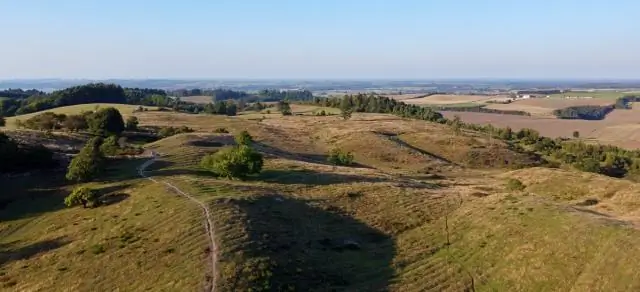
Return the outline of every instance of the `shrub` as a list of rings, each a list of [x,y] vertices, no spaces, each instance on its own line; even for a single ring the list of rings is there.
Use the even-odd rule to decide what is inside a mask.
[[[579,131],[574,131],[573,134],[574,139],[575,138],[579,138],[580,136],[580,135]]]
[[[118,154],[118,153],[120,149],[117,136],[111,136],[104,140],[104,141],[100,147],[100,151],[105,155],[113,156]]]
[[[239,145],[250,145],[253,141],[252,136],[246,131],[241,131],[235,138],[235,142]]]
[[[6,121],[4,117],[2,116],[0,116],[0,127],[4,127],[6,125]]]
[[[195,131],[187,126],[183,126],[179,128],[175,128],[170,126],[171,127],[164,127],[160,129],[158,133],[160,136],[164,138],[183,133],[190,133]]]
[[[506,185],[506,189],[510,191],[521,191],[525,189],[526,187],[520,180],[511,178],[507,180]]]
[[[92,132],[96,134],[105,136],[114,135],[118,135],[124,131],[125,127],[123,119],[119,111],[113,107],[109,107],[98,110],[94,113],[89,116],[88,122],[89,128]]]
[[[71,194],[64,199],[64,202],[67,207],[72,207],[77,205],[81,205],[85,208],[90,207],[94,207],[98,206],[98,197],[95,191],[86,187],[78,187],[73,190]]]
[[[82,115],[71,115],[67,116],[62,125],[65,128],[71,131],[75,131],[84,130],[88,128],[87,119],[86,121],[86,116]]]
[[[100,149],[103,140],[100,137],[89,140],[77,156],[72,159],[67,171],[66,178],[73,181],[80,182],[88,181],[95,177],[102,169],[103,165],[104,157]]]
[[[229,132],[226,128],[222,127],[218,128],[217,127],[214,131],[214,133],[229,133]]]
[[[329,153],[328,158],[328,162],[333,163],[331,164],[337,165],[348,166],[353,164],[354,157],[352,153],[350,152],[346,152],[336,148],[337,149],[332,149]]]
[[[237,147],[230,147],[224,148],[213,154],[208,155],[203,158],[201,162],[201,166],[219,176],[229,178],[243,178],[251,174],[257,174],[262,170],[263,162],[263,156],[246,145],[241,145]]]
[[[139,123],[138,118],[134,116],[131,116],[127,118],[125,126],[125,129],[129,131],[136,131]]]

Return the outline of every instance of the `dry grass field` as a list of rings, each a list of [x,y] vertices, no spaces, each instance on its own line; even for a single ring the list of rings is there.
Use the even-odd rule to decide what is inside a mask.
[[[554,169],[530,168],[515,170],[509,168],[528,163],[530,158],[478,133],[465,131],[458,135],[447,126],[381,114],[355,114],[347,122],[337,116],[313,117],[314,108],[297,108],[303,115],[266,114],[260,119],[145,111],[136,114],[142,125],[187,125],[198,132],[167,137],[144,147],[162,154],[149,170],[154,178],[171,183],[206,203],[214,216],[219,252],[219,278],[216,291],[412,291],[637,291],[640,287],[638,267],[640,231],[635,228],[640,208],[640,200],[634,196],[640,188],[636,183],[601,176]],[[62,208],[61,199],[71,186],[55,184],[60,180],[37,180],[41,184],[5,180],[13,197],[21,198],[0,210],[0,288],[22,291],[198,291],[206,282],[206,241],[198,208],[159,185],[135,177],[135,168],[143,160],[124,160],[112,164],[106,177],[90,185],[121,199],[97,209]],[[266,157],[262,174],[243,180],[217,179],[197,167],[201,157],[233,142],[233,135],[247,129],[255,139],[253,146]],[[350,167],[330,166],[326,161],[326,153],[336,146],[354,153],[356,165]],[[504,186],[508,178],[518,178],[526,185],[521,192]],[[230,134],[212,133],[221,126],[229,130]],[[598,201],[588,207],[582,203],[589,199]]]
[[[211,96],[189,96],[187,97],[182,97],[180,98],[182,101],[195,103],[200,104],[207,104],[212,102],[213,101],[213,97]]]
[[[464,112],[442,112],[445,117],[451,118],[457,115],[464,121],[468,123],[483,124],[491,124],[498,127],[510,127],[517,130],[524,128],[530,128],[539,131],[542,135],[550,137],[572,137],[573,131],[579,131],[581,138],[587,139],[600,144],[609,144],[631,149],[635,149],[640,148],[640,128],[638,125],[640,122],[640,108],[637,106],[629,110],[614,110],[603,120],[590,121],[586,120],[574,120],[558,119],[554,117],[542,116],[528,116],[508,115],[484,113]]]
[[[443,105],[464,104],[468,103],[483,104],[490,100],[506,98],[506,96],[496,96],[474,95],[442,95],[438,94],[425,97],[406,100],[402,101],[408,104],[425,105]]]
[[[402,100],[413,99],[426,95],[423,93],[419,93],[417,94],[404,94],[386,95],[381,95],[392,99],[398,100]]]
[[[576,99],[554,98],[532,98],[534,99],[518,100],[508,104],[489,104],[485,108],[503,110],[523,111],[538,116],[553,116],[552,112],[556,109],[560,109],[572,106],[597,105],[600,106],[611,105],[615,103],[614,99],[595,98],[589,99]]]

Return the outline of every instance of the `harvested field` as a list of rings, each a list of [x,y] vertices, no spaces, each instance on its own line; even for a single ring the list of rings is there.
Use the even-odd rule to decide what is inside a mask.
[[[506,98],[506,96],[496,96],[474,95],[432,95],[427,97],[404,100],[402,101],[408,104],[425,105],[444,105],[464,103],[477,103],[482,104],[489,100],[497,98]]]
[[[573,131],[579,131],[582,138],[588,139],[592,139],[602,144],[609,144],[631,149],[640,148],[640,113],[640,109],[633,109],[631,110],[615,110],[608,115],[604,120],[597,121],[577,120],[566,120],[540,116],[524,116],[466,112],[441,112],[445,117],[452,118],[457,115],[466,123],[483,124],[491,124],[497,127],[510,127],[515,130],[526,128],[530,128],[539,131],[542,135],[550,137],[572,137]]]
[[[211,96],[189,96],[187,97],[182,97],[180,98],[182,101],[195,103],[198,104],[207,104],[212,102],[213,101],[213,97]]]
[[[408,94],[390,95],[382,95],[384,96],[393,99],[398,100],[402,100],[413,99],[427,95],[424,93],[419,93],[417,94]]]
[[[597,91],[573,91],[557,94],[550,95],[551,98],[556,98],[579,97],[591,97],[597,99],[616,99],[621,97],[627,94],[627,93],[619,91],[609,90],[599,90]]]
[[[574,106],[596,105],[601,106],[611,105],[615,103],[615,100],[611,99],[600,99],[596,98],[590,99],[577,99],[555,98],[536,98],[532,99],[520,100],[507,104],[492,104],[485,106],[490,109],[522,111],[528,112],[533,115],[546,116],[552,116],[553,110]]]

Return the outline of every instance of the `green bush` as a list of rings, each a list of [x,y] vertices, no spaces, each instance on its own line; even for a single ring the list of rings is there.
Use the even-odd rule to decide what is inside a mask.
[[[251,135],[246,131],[241,131],[235,138],[235,142],[239,145],[250,145],[253,141],[253,139]]]
[[[229,178],[243,178],[251,174],[257,174],[262,170],[263,164],[263,156],[246,145],[241,145],[237,147],[230,147],[224,148],[213,154],[208,155],[203,158],[201,162],[201,166],[219,176]]]
[[[159,130],[158,134],[162,137],[164,138],[183,133],[190,133],[195,131],[187,126],[183,126],[179,128],[175,128],[170,126],[168,127],[164,127]]]
[[[353,154],[350,152],[346,152],[340,149],[335,148],[330,151],[328,157],[328,162],[333,164],[336,165],[348,166],[353,164],[354,158]]]
[[[113,156],[118,154],[120,149],[117,136],[111,136],[104,140],[104,141],[100,147],[100,151],[105,155]]]
[[[139,122],[137,117],[133,116],[131,116],[127,118],[125,125],[125,129],[129,131],[136,131],[138,127]]]
[[[99,147],[102,145],[102,140],[99,136],[88,141],[79,154],[74,157],[68,167],[66,178],[73,181],[80,182],[90,181],[102,170],[104,162],[104,157]]]
[[[90,130],[95,134],[106,136],[113,135],[118,135],[124,131],[125,125],[122,116],[118,110],[112,107],[100,109],[94,113],[90,115],[87,121]]]
[[[73,190],[71,194],[64,199],[64,202],[67,207],[72,207],[77,205],[81,205],[85,208],[90,207],[95,207],[99,205],[98,197],[95,191],[86,187],[78,187]]]
[[[520,180],[511,178],[507,180],[506,185],[506,189],[510,191],[521,191],[525,189],[526,187]]]

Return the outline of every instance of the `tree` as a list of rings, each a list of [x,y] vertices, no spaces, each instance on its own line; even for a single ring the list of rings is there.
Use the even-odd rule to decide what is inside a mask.
[[[70,164],[69,164],[67,173],[65,177],[69,180],[79,182],[85,182],[92,179],[103,170],[104,157],[100,149],[102,142],[102,138],[96,137],[88,141],[77,156],[72,159]]]
[[[237,106],[234,102],[230,101],[226,106],[226,110],[225,114],[228,116],[235,116],[237,113]]]
[[[351,152],[347,152],[337,148],[333,148],[329,153],[327,160],[328,162],[333,164],[336,165],[348,166],[353,164],[354,157],[352,153]]]
[[[345,120],[347,120],[351,118],[352,116],[352,109],[342,109],[341,107],[341,117]]]
[[[107,155],[112,156],[117,155],[120,148],[118,141],[118,137],[114,135],[110,136],[104,140],[100,147],[100,151],[101,151],[103,155]]]
[[[344,120],[346,120],[350,119],[353,111],[353,105],[351,101],[351,97],[349,96],[344,96],[341,101],[340,105],[341,115]]]
[[[289,103],[285,101],[279,101],[277,105],[277,110],[281,112],[283,116],[287,116],[292,115],[292,113],[291,108]]]
[[[84,115],[70,115],[68,116],[67,116],[62,125],[62,126],[70,131],[75,131],[84,130],[88,128],[88,126],[86,118]]]
[[[204,157],[201,162],[201,167],[202,167],[222,177],[231,178],[243,178],[251,174],[257,174],[262,170],[263,164],[263,158],[261,154],[255,151],[248,146],[244,145],[240,145],[236,147],[230,147],[224,148],[213,154]]]
[[[6,119],[2,116],[0,116],[0,127],[4,127],[6,124]]]
[[[235,137],[235,142],[239,145],[249,145],[253,142],[253,138],[246,130],[241,132]]]
[[[578,137],[579,139],[580,135],[579,131],[574,131],[573,133],[573,137],[577,139]]]
[[[139,123],[138,118],[134,116],[129,116],[126,121],[125,128],[128,131],[136,131]]]
[[[104,136],[115,135],[119,135],[124,131],[125,127],[124,122],[122,116],[118,110],[112,107],[100,109],[91,115],[88,121],[89,129],[95,134]]]
[[[93,190],[89,188],[85,187],[78,187],[73,190],[71,194],[64,199],[64,202],[67,207],[72,207],[80,204],[85,208],[90,207],[94,207],[98,205],[98,198],[97,193]]]

